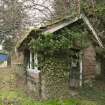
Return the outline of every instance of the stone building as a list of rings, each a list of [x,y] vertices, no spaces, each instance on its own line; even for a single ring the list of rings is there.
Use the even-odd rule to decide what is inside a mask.
[[[66,18],[56,22],[54,24],[48,25],[37,30],[33,29],[29,30],[25,36],[24,37],[24,38],[19,41],[16,47],[18,52],[18,60],[19,58],[23,59],[22,64],[24,68],[26,77],[26,83],[30,93],[32,95],[37,99],[45,99],[64,98],[69,98],[70,96],[70,92],[71,88],[77,88],[84,85],[84,83],[91,81],[91,83],[94,79],[96,74],[96,57],[95,46],[99,46],[99,47],[103,48],[102,42],[100,40],[97,34],[92,25],[88,19],[84,14],[79,15],[81,16],[71,19],[73,18]],[[77,39],[75,44],[71,48],[67,49],[66,48],[67,52],[63,49],[59,50],[60,51],[53,54],[55,55],[44,55],[43,53],[47,52],[46,51],[38,52],[33,52],[28,45],[32,39],[37,39],[39,33],[44,33],[44,34],[48,33],[52,33],[56,35],[60,34],[64,28],[68,27],[66,28],[71,29],[73,28],[71,27],[79,27],[84,32],[86,29],[88,33],[87,32],[88,40],[83,43],[87,43],[87,45],[83,47],[80,46],[81,41],[78,42]],[[93,39],[95,40],[93,44]]]

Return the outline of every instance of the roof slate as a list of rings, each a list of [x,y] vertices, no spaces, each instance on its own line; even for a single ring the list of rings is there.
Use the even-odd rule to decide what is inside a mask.
[[[17,43],[16,47],[18,50],[19,46],[20,48],[23,42],[24,44],[24,42],[27,38],[27,37],[31,35],[29,34],[33,31],[37,31],[36,32],[40,30],[41,30],[42,33],[53,33],[65,27],[78,21],[82,19],[87,26],[88,26],[89,30],[90,30],[97,41],[98,45],[102,48],[104,48],[104,47],[100,39],[101,38],[99,38],[97,33],[88,19],[85,15],[86,14],[80,14],[80,16],[73,18],[67,17],[61,20],[56,22],[49,25],[47,25],[43,27],[37,28],[38,29],[34,28],[29,28],[29,29],[21,40]]]

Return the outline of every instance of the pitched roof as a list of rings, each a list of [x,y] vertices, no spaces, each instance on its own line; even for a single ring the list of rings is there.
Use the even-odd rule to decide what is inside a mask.
[[[90,30],[97,41],[97,42],[101,48],[104,48],[103,44],[102,43],[102,42],[98,36],[97,32],[96,31],[93,27],[91,23],[87,17],[86,18],[85,14],[81,14],[81,17],[86,25],[88,26],[89,30]]]
[[[69,17],[67,17],[59,21],[55,22],[56,23],[49,25],[44,26],[46,27],[41,27],[37,29],[31,28],[26,32],[26,36],[25,34],[24,37],[17,43],[16,48],[18,48],[23,44],[21,43],[25,43],[24,42],[28,37],[29,35],[30,37],[30,33],[33,31],[42,30],[42,33],[53,33],[67,26],[76,22],[80,20],[83,20],[84,22],[92,33],[95,38],[97,41],[98,45],[102,48],[104,48],[103,44],[102,43],[102,42],[98,36],[97,32],[95,30],[89,20],[85,15],[86,14],[79,14],[81,15],[72,19]]]

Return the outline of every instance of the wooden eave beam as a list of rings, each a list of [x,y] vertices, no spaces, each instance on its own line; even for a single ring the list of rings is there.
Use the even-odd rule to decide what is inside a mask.
[[[85,23],[88,27],[89,29],[93,34],[93,35],[97,41],[100,47],[103,48],[104,48],[104,47],[101,40],[100,39],[97,34],[97,33],[93,27],[89,20],[85,15],[85,13],[84,15],[82,12],[81,17]]]
[[[59,25],[59,24],[54,27],[44,31],[43,33],[46,33],[44,34],[49,33],[53,33],[69,25],[70,24],[71,24],[79,20],[80,19],[82,19],[80,17],[76,17],[70,21],[66,21],[66,22]]]

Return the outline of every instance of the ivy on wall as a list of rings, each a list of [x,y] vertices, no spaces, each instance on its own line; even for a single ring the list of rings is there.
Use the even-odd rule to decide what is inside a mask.
[[[59,97],[60,98],[69,98],[70,95],[69,94],[70,91],[69,86],[70,75],[71,65],[71,56],[75,57],[74,56],[73,54],[75,53],[74,50],[72,52],[71,48],[75,48],[77,46],[79,49],[82,48],[86,47],[87,45],[88,40],[87,37],[88,32],[81,27],[81,25],[78,26],[80,27],[76,27],[74,24],[74,27],[67,27],[60,30],[52,34],[51,33],[47,33],[45,34],[41,33],[37,39],[32,38],[32,39],[29,44],[30,49],[34,49],[32,51],[42,52],[43,53],[38,53],[38,68],[41,72],[41,84],[43,85],[41,89],[42,89],[42,92],[44,92],[45,96],[50,99],[55,99]]]
[[[55,51],[63,49],[62,50],[73,48],[83,48],[87,46],[89,44],[85,43],[88,42],[87,38],[88,34],[87,36],[88,33],[85,29],[85,31],[81,29],[78,27],[73,27],[69,29],[69,27],[68,27],[66,28],[65,28],[59,31],[52,34],[51,33],[47,33],[45,34],[41,33],[37,39],[32,38],[32,39],[29,44],[29,47],[35,51],[44,51],[52,53]]]

